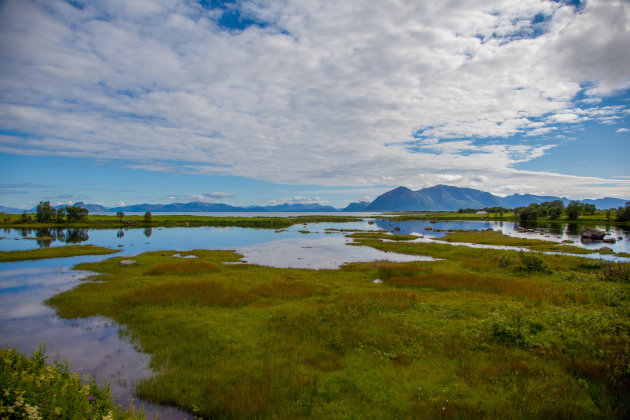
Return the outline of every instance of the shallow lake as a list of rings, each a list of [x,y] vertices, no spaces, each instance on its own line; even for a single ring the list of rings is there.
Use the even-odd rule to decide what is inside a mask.
[[[439,221],[435,223],[424,221],[392,222],[376,218],[372,225],[367,221],[348,223],[322,223],[293,226],[287,229],[277,230],[228,227],[224,228],[206,227],[191,228],[115,229],[92,230],[82,229],[36,230],[4,229],[0,235],[0,251],[24,250],[73,244],[91,244],[121,250],[113,256],[131,256],[154,250],[232,249],[242,254],[244,262],[280,267],[292,267],[318,269],[334,269],[347,262],[379,260],[403,261],[431,260],[427,257],[387,253],[366,247],[348,246],[349,238],[335,229],[384,230],[393,231],[398,226],[400,233],[423,235],[428,238],[444,236],[446,230],[493,229],[514,236],[556,241],[573,240],[575,245],[595,250],[605,245],[618,252],[630,252],[630,231],[619,228],[599,226],[614,237],[623,237],[614,244],[581,244],[577,225],[557,224],[542,227],[542,231],[520,232],[518,223],[485,221],[475,222]],[[75,286],[89,273],[71,270],[73,266],[82,262],[97,261],[113,257],[108,255],[5,263],[0,263],[0,335],[2,342],[29,354],[38,348],[40,343],[46,343],[48,355],[54,358],[57,352],[62,359],[67,359],[75,369],[83,373],[96,374],[99,381],[106,376],[119,403],[126,405],[131,401],[134,383],[151,375],[151,371],[147,368],[149,357],[136,351],[119,326],[104,318],[93,318],[69,321],[58,318],[53,311],[41,303],[48,297]],[[144,403],[149,416],[159,413],[160,419],[181,418],[186,415],[176,410]]]

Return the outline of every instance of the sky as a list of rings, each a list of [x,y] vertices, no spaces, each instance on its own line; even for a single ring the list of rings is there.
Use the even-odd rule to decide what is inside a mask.
[[[503,196],[519,192],[576,198],[630,197],[630,0],[425,0],[334,1],[288,0],[0,0],[0,205],[26,209],[45,199],[57,204],[80,202],[114,205],[200,201],[241,205],[315,202],[340,208],[353,201],[371,200],[398,185],[416,189],[442,184],[479,189]]]

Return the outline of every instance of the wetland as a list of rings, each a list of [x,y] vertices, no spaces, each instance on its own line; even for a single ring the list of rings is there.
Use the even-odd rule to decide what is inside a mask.
[[[600,253],[601,244],[581,244],[578,227],[562,224],[519,231],[519,223],[492,221],[400,221],[378,218],[338,222],[301,222],[264,229],[229,226],[84,229],[82,233],[5,229],[0,240],[0,249],[6,252],[58,252],[41,260],[0,263],[0,333],[8,344],[30,354],[44,341],[52,354],[58,352],[81,372],[107,377],[120,404],[144,403],[150,417],[177,418],[196,415],[211,418],[345,417],[512,418],[550,417],[587,418],[624,418],[629,412],[627,395],[630,388],[630,309],[627,253],[629,232],[622,227],[601,226],[618,239],[609,253]],[[114,254],[85,255],[88,248]],[[122,259],[135,261],[129,266],[119,264]]]

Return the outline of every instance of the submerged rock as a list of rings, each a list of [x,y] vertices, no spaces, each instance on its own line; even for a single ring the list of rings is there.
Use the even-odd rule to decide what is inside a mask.
[[[612,244],[616,243],[616,240],[613,238],[606,238],[601,242],[608,243],[612,243]]]
[[[134,264],[137,262],[134,260],[120,260],[119,265],[122,266],[129,266]]]

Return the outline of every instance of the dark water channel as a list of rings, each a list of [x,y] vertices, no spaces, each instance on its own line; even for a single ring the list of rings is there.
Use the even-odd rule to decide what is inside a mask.
[[[393,230],[400,227],[399,233],[423,235],[428,238],[443,236],[443,230],[456,229],[493,229],[514,236],[556,241],[573,240],[575,245],[596,250],[603,244],[580,244],[578,226],[560,224],[544,227],[545,231],[518,232],[519,225],[511,222],[432,222],[426,221],[392,222],[376,219],[374,225],[367,222],[341,223],[324,223],[294,226],[285,230],[238,228],[175,228],[86,230],[82,229],[36,230],[6,229],[0,233],[0,250],[7,251],[63,246],[69,244],[90,244],[121,250],[113,256],[131,256],[154,250],[232,249],[242,254],[245,262],[270,266],[321,269],[334,269],[347,262],[379,260],[403,261],[431,260],[427,257],[388,253],[365,247],[349,246],[345,233],[326,229]],[[42,343],[46,344],[48,354],[53,360],[57,353],[81,373],[96,374],[100,383],[106,376],[118,403],[128,405],[133,399],[133,389],[136,382],[153,374],[148,367],[149,356],[138,352],[126,337],[122,328],[106,318],[97,317],[77,320],[64,320],[57,317],[54,311],[42,303],[45,299],[75,286],[91,273],[71,270],[74,265],[84,262],[105,260],[113,255],[106,255],[5,263],[0,263],[0,343],[14,347],[29,355]],[[630,252],[630,231],[619,228],[600,226],[614,237],[623,237],[614,244],[604,244],[617,252]],[[177,409],[152,405],[144,402],[149,419],[158,414],[162,419],[191,418]],[[135,400],[136,407],[144,403]]]

